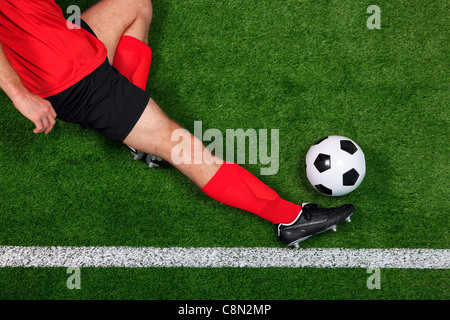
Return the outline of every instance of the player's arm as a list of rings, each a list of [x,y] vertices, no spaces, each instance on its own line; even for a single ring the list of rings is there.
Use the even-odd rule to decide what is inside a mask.
[[[0,44],[0,88],[6,93],[20,113],[34,123],[36,127],[33,131],[35,133],[45,132],[45,134],[49,133],[55,123],[56,114],[50,102],[37,95],[31,93],[23,84],[20,78],[10,64],[3,50],[1,43]]]

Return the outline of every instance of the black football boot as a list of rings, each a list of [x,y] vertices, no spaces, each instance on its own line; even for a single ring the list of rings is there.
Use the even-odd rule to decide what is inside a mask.
[[[351,204],[346,204],[338,207],[330,208],[318,208],[318,204],[307,203],[302,206],[302,210],[297,217],[292,223],[286,224],[282,223],[278,225],[278,236],[281,242],[287,246],[293,246],[297,248],[299,243],[314,235],[330,230],[336,231],[336,227],[344,221],[351,222],[350,218],[356,208]]]

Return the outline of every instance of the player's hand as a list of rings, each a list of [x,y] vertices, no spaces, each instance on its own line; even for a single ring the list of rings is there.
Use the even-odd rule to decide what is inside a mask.
[[[14,98],[13,102],[16,108],[27,118],[34,123],[36,127],[32,132],[37,133],[45,132],[46,135],[51,131],[53,127],[56,122],[56,113],[50,102],[44,99],[37,95],[28,92],[28,93],[19,95]]]

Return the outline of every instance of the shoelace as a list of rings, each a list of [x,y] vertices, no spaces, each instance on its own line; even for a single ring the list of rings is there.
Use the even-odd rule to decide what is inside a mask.
[[[310,220],[312,217],[312,213],[311,215],[310,209],[319,207],[317,206],[319,205],[312,203],[308,203],[302,207],[302,214],[306,220]]]
[[[303,215],[305,219],[309,221],[310,220],[312,216],[308,209],[309,208],[303,208],[302,211],[302,215]]]

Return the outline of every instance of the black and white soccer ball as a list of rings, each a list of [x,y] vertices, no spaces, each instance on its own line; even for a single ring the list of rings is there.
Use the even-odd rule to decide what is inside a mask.
[[[309,181],[315,189],[324,194],[331,196],[341,196],[349,193],[356,189],[361,183],[364,178],[366,170],[365,156],[360,147],[351,139],[341,136],[329,136],[316,142],[309,150],[306,155],[306,174]]]

